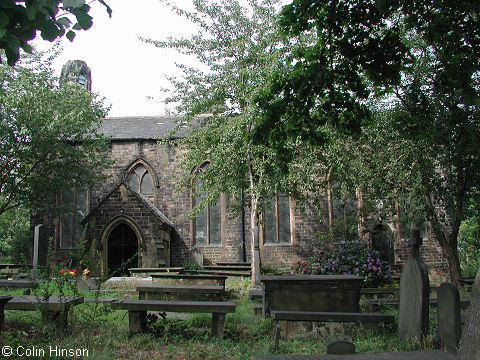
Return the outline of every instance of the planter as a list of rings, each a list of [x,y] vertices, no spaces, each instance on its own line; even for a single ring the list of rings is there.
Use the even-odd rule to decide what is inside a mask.
[[[283,275],[279,276],[259,276],[262,283],[263,304],[265,317],[270,317],[270,310],[313,311],[346,312],[359,312],[360,289],[363,283],[364,278],[359,276],[347,275]]]

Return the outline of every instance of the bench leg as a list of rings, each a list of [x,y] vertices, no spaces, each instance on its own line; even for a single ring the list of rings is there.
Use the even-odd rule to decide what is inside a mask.
[[[137,333],[146,332],[146,319],[147,311],[140,311],[130,310],[128,311],[129,319],[129,336],[131,336]]]
[[[212,337],[216,337],[223,338],[224,336],[224,331],[225,313],[212,313],[212,329],[211,333]]]
[[[274,323],[274,349],[275,351],[278,350],[280,337],[281,329],[280,323],[276,321]]]
[[[50,324],[54,325],[57,330],[62,331],[66,330],[68,326],[68,311],[61,311],[45,310],[41,310],[42,316],[42,323],[46,324]]]

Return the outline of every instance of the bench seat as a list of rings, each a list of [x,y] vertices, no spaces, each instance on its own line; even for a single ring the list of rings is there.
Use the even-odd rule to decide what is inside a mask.
[[[129,335],[146,331],[146,319],[147,311],[177,312],[198,313],[212,313],[212,336],[223,338],[224,334],[224,328],[225,314],[235,312],[236,306],[234,302],[220,302],[198,301],[171,301],[149,300],[124,300],[120,301],[115,301],[111,303],[112,309],[123,310],[128,310],[129,314]]]
[[[139,294],[139,299],[142,300],[146,299],[149,300],[162,300],[166,301],[171,300],[182,300],[195,301],[199,300],[212,301],[221,301],[225,293],[224,287],[220,285],[189,285],[167,284],[153,284],[151,285],[140,285],[136,288]]]
[[[50,296],[46,302],[41,296],[23,295],[19,295],[17,296],[13,296],[9,301],[5,303],[1,311],[6,310],[18,310],[31,311],[40,310],[42,314],[42,322],[54,323],[61,330],[68,328],[68,311],[72,305],[74,306],[84,302],[84,298],[75,296]]]

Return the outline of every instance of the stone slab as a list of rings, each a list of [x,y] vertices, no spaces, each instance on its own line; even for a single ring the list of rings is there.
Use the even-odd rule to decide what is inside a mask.
[[[415,351],[411,352],[389,353],[371,353],[348,355],[286,355],[260,356],[252,357],[252,360],[452,360],[456,359],[456,355],[441,351]]]
[[[460,303],[459,292],[456,286],[452,283],[443,283],[440,287],[438,291],[437,322],[438,320],[438,337],[440,341],[446,348],[449,352],[457,352],[461,335],[461,326]]]

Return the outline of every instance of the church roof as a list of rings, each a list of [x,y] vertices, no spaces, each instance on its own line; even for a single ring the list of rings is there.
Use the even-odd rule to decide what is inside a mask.
[[[129,117],[113,117],[104,119],[100,128],[100,132],[113,140],[129,140],[152,139],[161,139],[168,136],[171,139],[180,138],[185,136],[186,126],[180,128],[173,136],[170,132],[175,129],[182,117],[183,116],[133,116]]]

